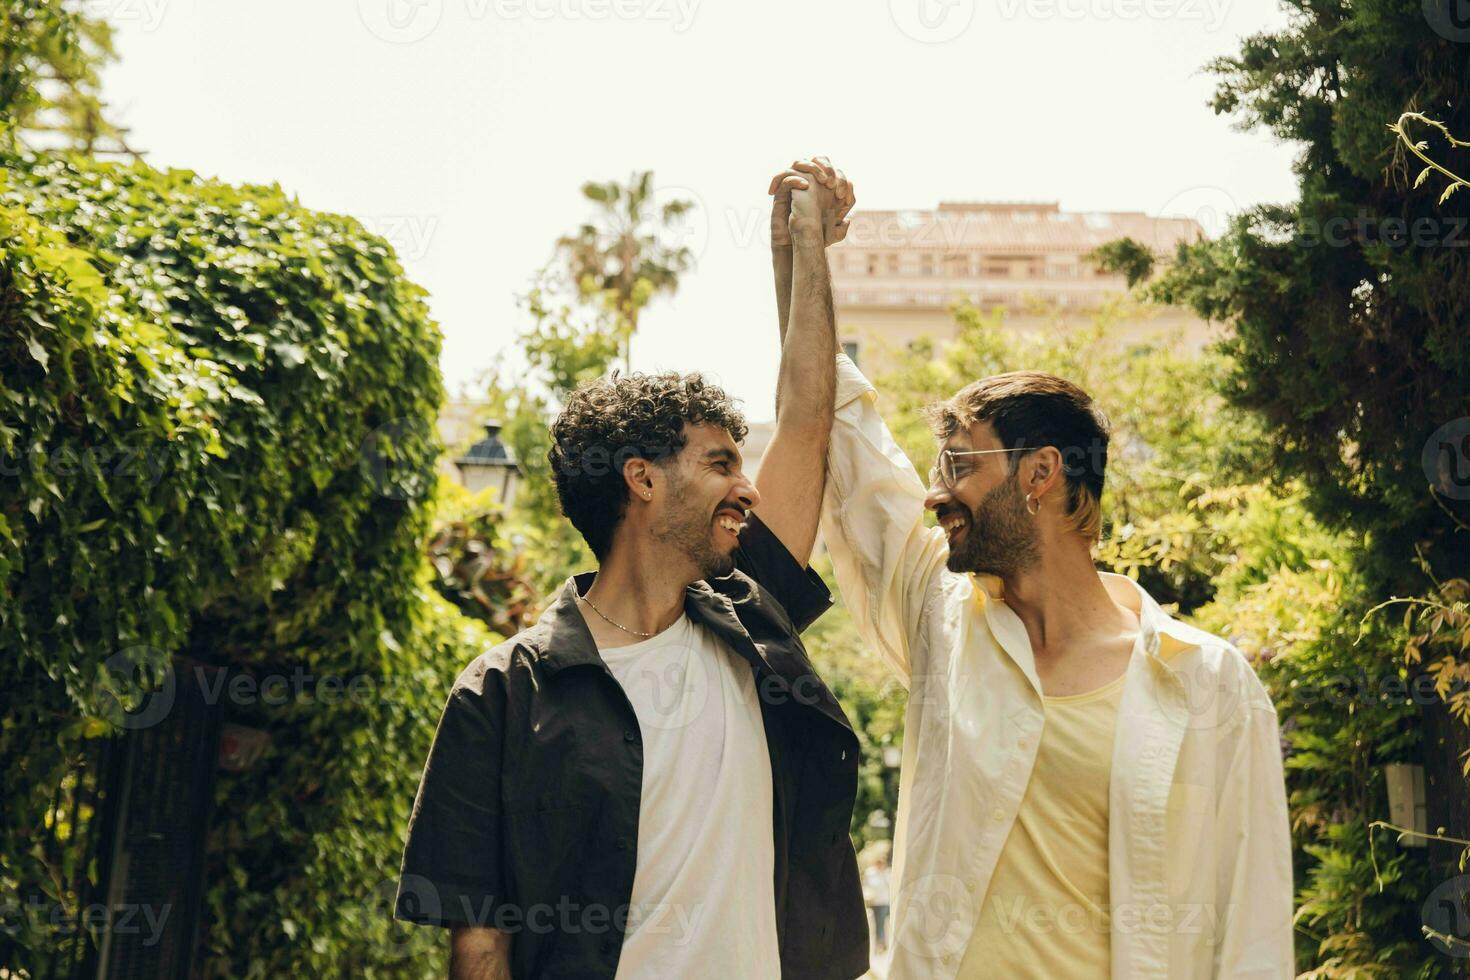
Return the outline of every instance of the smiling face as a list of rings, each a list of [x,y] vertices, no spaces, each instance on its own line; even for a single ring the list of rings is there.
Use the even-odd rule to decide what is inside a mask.
[[[704,579],[726,575],[734,568],[734,553],[746,516],[760,502],[757,490],[743,472],[740,452],[729,432],[720,426],[708,424],[685,425],[686,444],[676,456],[657,467],[668,482],[650,526],[653,537],[688,558],[698,571],[698,578]]]
[[[1015,454],[998,452],[981,455],[955,457],[953,487],[945,487],[940,479],[933,480],[925,505],[934,511],[947,536],[950,550],[947,566],[951,571],[1010,576],[1035,564],[1040,558],[1040,537],[1020,487],[1020,469]],[[957,430],[940,446],[941,451],[1001,450],[1005,448],[989,423],[977,423]]]

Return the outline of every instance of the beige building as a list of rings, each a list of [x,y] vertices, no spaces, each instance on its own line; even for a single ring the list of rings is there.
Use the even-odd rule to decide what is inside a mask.
[[[1203,239],[1203,227],[1192,218],[1154,217],[1138,212],[1066,212],[1056,203],[942,203],[934,210],[858,211],[845,241],[829,251],[839,336],[846,352],[871,372],[879,371],[883,350],[899,350],[921,337],[941,343],[958,335],[952,307],[966,301],[986,312],[1004,309],[1006,327],[1026,334],[1065,331],[1091,322],[1093,313],[1107,300],[1127,293],[1125,277],[1101,271],[1084,257],[1098,246],[1125,236],[1147,246],[1159,257],[1171,256],[1179,243]],[[1110,339],[1127,342],[1178,333],[1188,347],[1202,347],[1210,338],[1208,325],[1185,309],[1146,307],[1112,329]],[[775,424],[754,423],[743,450],[748,474],[756,471]]]
[[[1039,203],[941,203],[935,210],[871,211],[856,213],[846,240],[830,252],[839,332],[850,355],[889,345],[898,349],[923,336],[940,342],[957,335],[952,306],[964,300],[985,311],[1005,309],[1007,326],[1021,332],[1053,331],[1086,321],[1107,298],[1127,291],[1123,276],[1102,272],[1083,256],[1101,244],[1128,236],[1163,256],[1171,255],[1177,244],[1205,237],[1200,224],[1191,218],[1152,217],[1139,212],[1066,212],[1053,202]],[[1123,342],[1180,330],[1189,344],[1202,345],[1207,338],[1207,325],[1183,309],[1147,309],[1114,331]]]

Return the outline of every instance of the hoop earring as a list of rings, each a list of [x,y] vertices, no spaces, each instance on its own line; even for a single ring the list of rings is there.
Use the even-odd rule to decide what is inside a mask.
[[[1033,500],[1032,494],[1026,494],[1026,507],[1028,514],[1035,516],[1039,515],[1041,505],[1039,500]],[[1033,510],[1031,505],[1035,502],[1036,508]]]

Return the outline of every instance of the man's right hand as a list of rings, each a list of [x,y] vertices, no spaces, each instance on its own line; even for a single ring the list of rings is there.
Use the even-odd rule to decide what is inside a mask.
[[[791,247],[794,236],[811,243],[819,241],[826,247],[844,239],[849,227],[846,217],[856,202],[852,183],[823,156],[794,161],[791,167],[772,178],[768,191],[773,197],[771,235],[773,248]]]

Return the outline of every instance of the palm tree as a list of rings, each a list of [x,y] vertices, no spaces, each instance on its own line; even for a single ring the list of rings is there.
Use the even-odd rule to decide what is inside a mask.
[[[680,275],[693,266],[694,256],[686,246],[669,244],[665,231],[695,207],[687,200],[656,202],[652,171],[632,174],[625,186],[615,181],[586,183],[581,188],[584,197],[598,206],[594,218],[572,234],[559,238],[556,249],[583,300],[599,297],[617,317],[620,334],[621,359],[630,370],[631,338],[636,331],[641,310],[659,293],[675,294]]]

